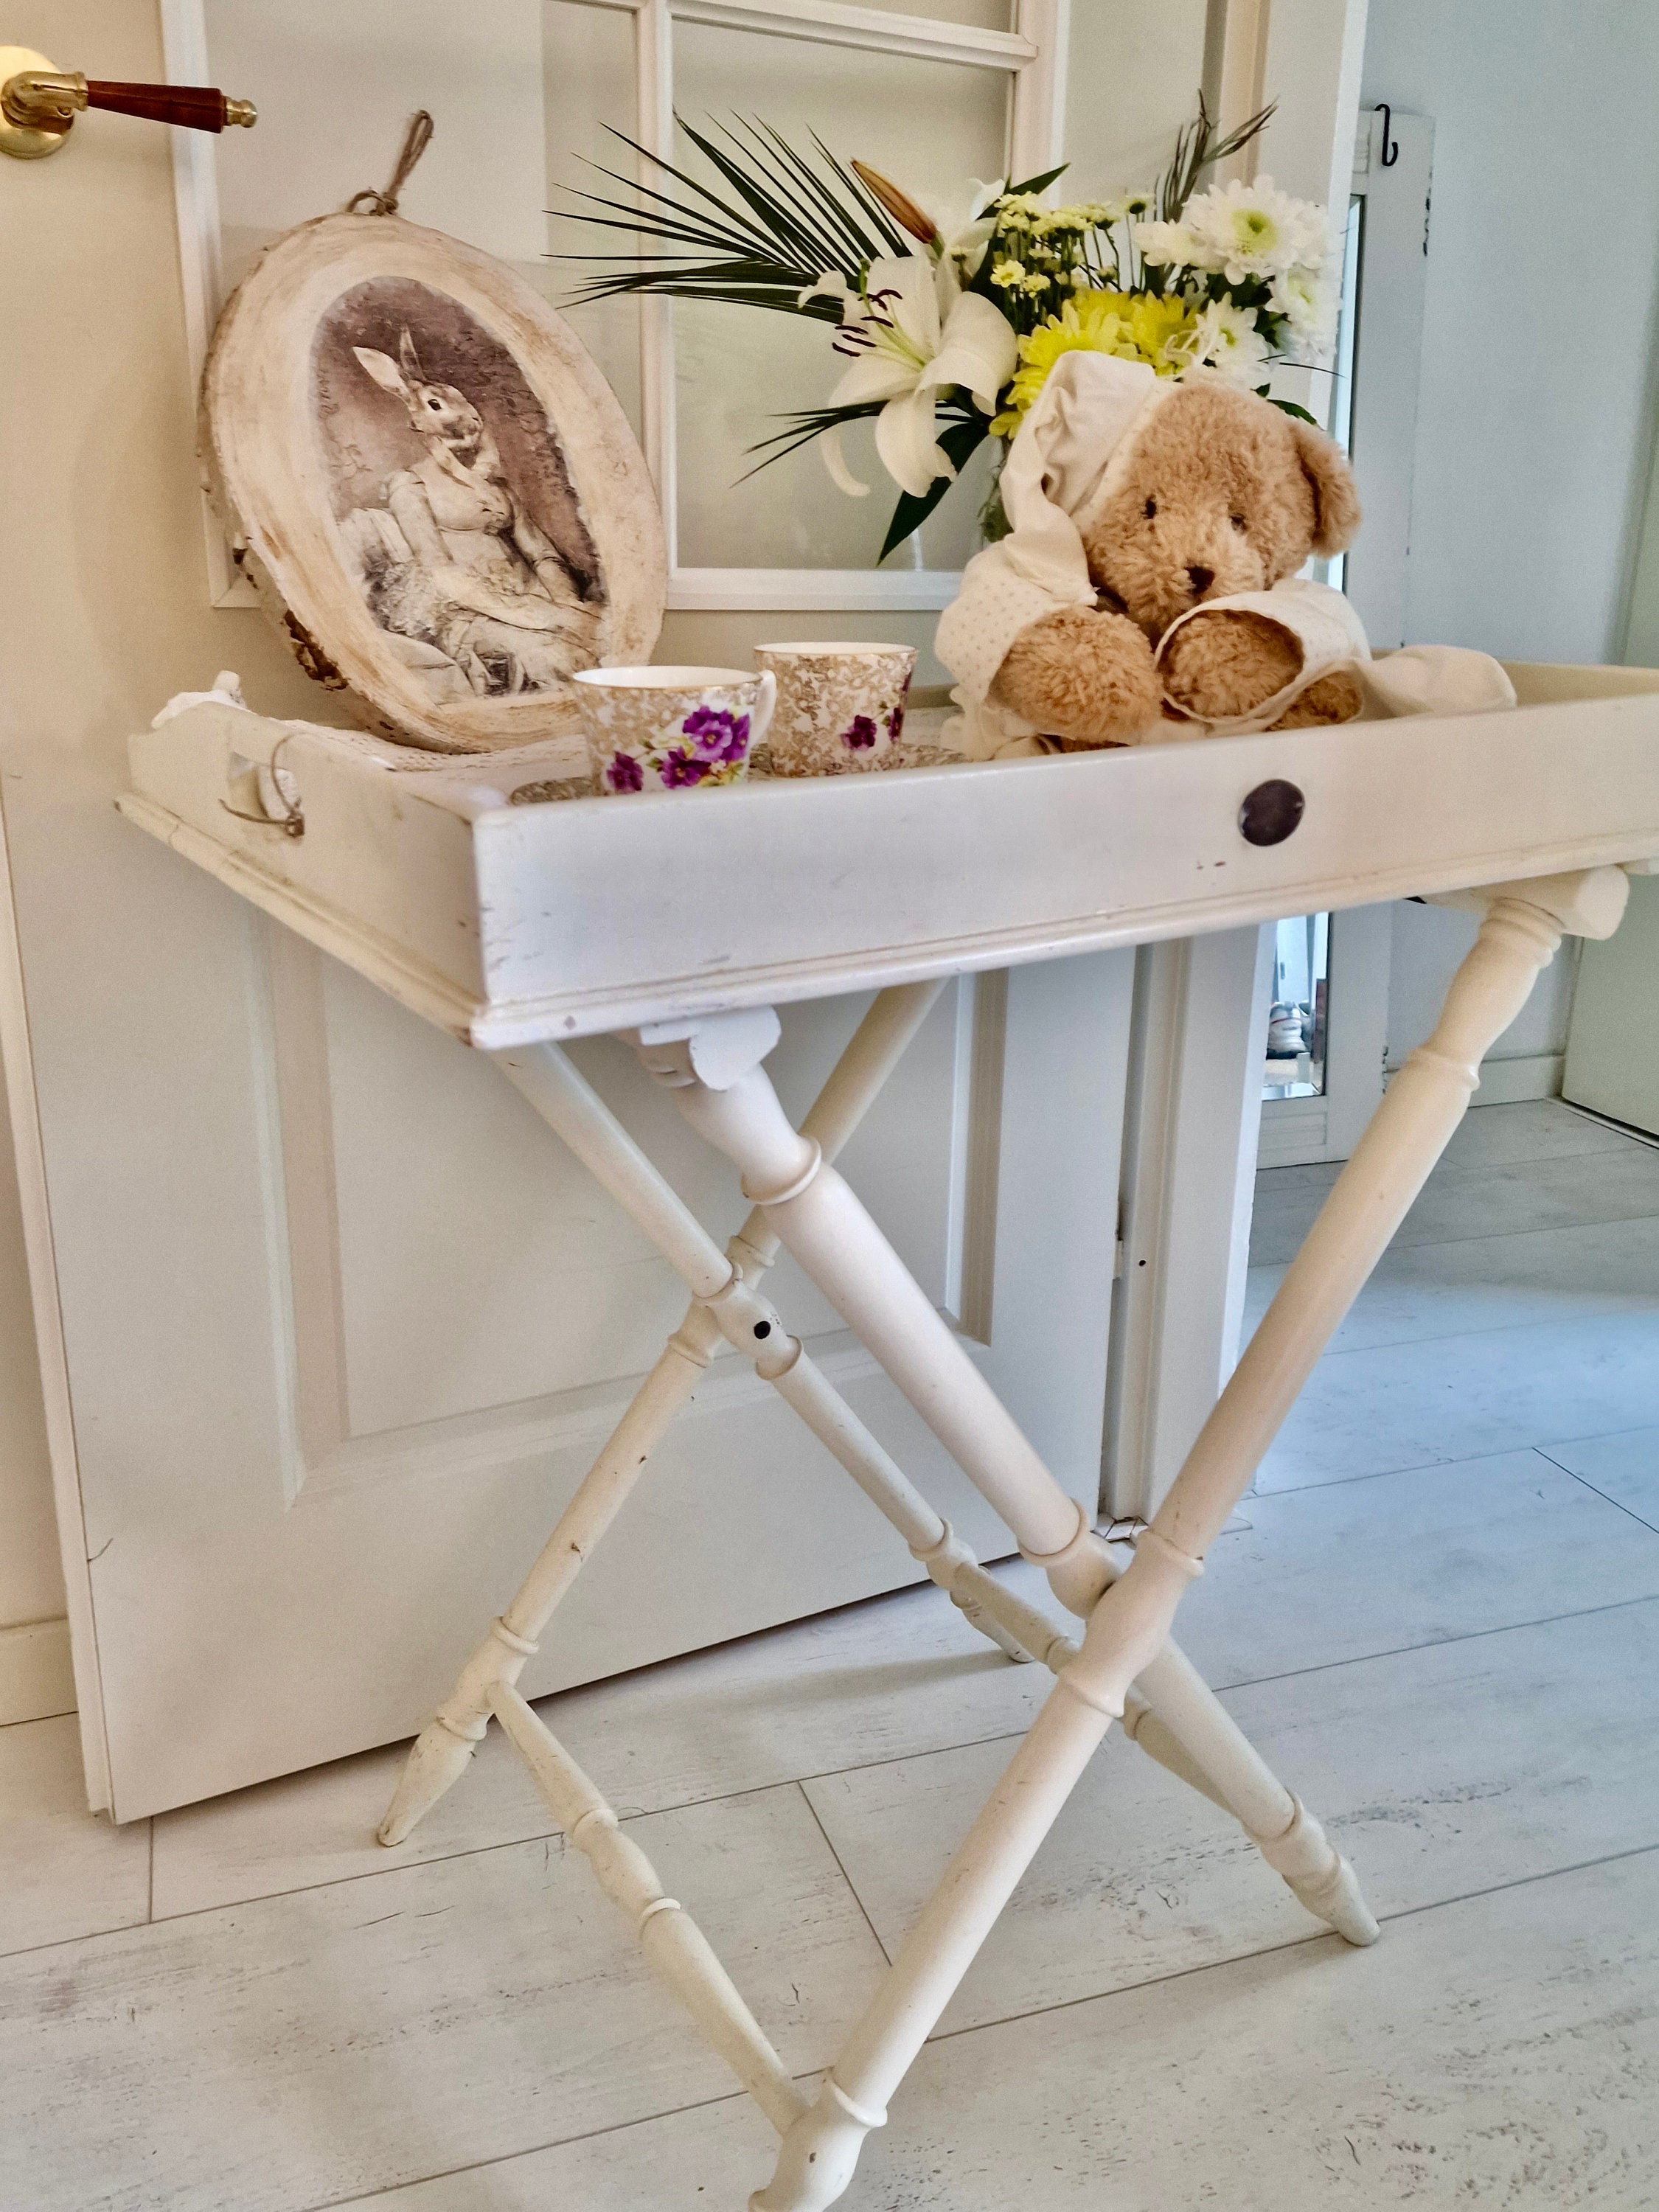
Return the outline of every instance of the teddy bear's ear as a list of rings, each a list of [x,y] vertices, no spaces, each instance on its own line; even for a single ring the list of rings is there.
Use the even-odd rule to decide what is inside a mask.
[[[1362,516],[1354,480],[1348,462],[1338,446],[1321,430],[1292,417],[1290,422],[1301,466],[1314,491],[1316,514],[1312,551],[1327,557],[1343,551],[1351,544]]]

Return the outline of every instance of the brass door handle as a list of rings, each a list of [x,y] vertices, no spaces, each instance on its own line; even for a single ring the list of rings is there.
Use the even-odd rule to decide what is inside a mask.
[[[39,159],[61,148],[78,113],[93,107],[216,133],[231,126],[252,127],[258,117],[252,102],[228,98],[218,89],[89,80],[82,73],[57,71],[45,57],[23,47],[0,47],[0,151],[21,159]]]

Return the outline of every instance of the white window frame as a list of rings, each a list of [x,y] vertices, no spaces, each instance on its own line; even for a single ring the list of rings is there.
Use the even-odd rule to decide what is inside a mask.
[[[1359,613],[1374,648],[1397,647],[1403,639],[1416,422],[1426,289],[1427,220],[1431,183],[1433,124],[1428,118],[1372,109],[1359,116],[1351,191],[1366,203],[1354,289],[1351,452],[1366,520],[1357,549],[1346,557],[1343,586]],[[1264,1168],[1346,1159],[1382,1095],[1389,1010],[1393,907],[1380,906],[1345,910],[1331,916],[1327,1050],[1321,1096],[1265,1102],[1258,1163]]]
[[[674,153],[674,25],[688,21],[766,36],[994,70],[1011,81],[1005,154],[1010,176],[1034,175],[1062,160],[1066,40],[1071,0],[1015,0],[1015,30],[1002,32],[827,0],[578,0],[634,17],[635,139],[653,155],[670,160]],[[646,295],[640,301],[643,447],[661,507],[669,555],[667,605],[671,611],[938,611],[955,598],[960,572],[911,568],[841,570],[684,567],[678,562],[672,306],[669,300]],[[172,136],[190,372],[198,388],[223,289],[215,140],[205,134],[176,131]],[[207,82],[210,75],[203,0],[161,0],[167,76],[173,82]],[[210,598],[216,605],[252,604],[252,587],[235,571],[222,532],[205,508]]]

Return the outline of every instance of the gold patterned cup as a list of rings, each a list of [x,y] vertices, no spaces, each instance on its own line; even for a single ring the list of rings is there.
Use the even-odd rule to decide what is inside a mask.
[[[677,665],[603,668],[575,672],[595,793],[603,795],[705,790],[730,785],[746,778],[751,750],[764,737],[772,717],[777,687],[773,676],[725,668]]]
[[[878,767],[899,740],[916,653],[914,647],[875,642],[806,641],[758,645],[754,651],[757,665],[777,678],[777,704],[769,744],[775,773],[790,776],[819,775]]]

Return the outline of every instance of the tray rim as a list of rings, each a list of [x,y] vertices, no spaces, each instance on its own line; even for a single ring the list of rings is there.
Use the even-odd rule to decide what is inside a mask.
[[[1558,689],[1579,672],[1546,663],[1535,671],[1553,695],[1479,720],[1515,725],[1579,709],[1589,747],[1629,743],[1632,708],[1641,713],[1637,743],[1652,747],[1651,825],[1638,813],[1627,830],[1542,830],[1536,839],[1481,844],[1474,833],[1457,858],[1390,859],[1370,868],[1275,873],[1273,880],[1206,886],[1166,901],[1101,907],[1065,917],[909,935],[898,941],[774,959],[757,957],[720,969],[654,972],[535,992],[492,992],[485,960],[479,989],[463,986],[349,905],[261,865],[254,853],[210,834],[140,787],[117,800],[125,817],[441,1027],[483,1050],[616,1030],[666,1016],[713,1012],[1006,966],[1249,925],[1293,912],[1329,910],[1659,855],[1659,672],[1587,670],[1589,696]],[[615,799],[585,801],[479,807],[476,755],[417,778],[364,756],[360,735],[305,725],[304,732],[366,776],[385,775],[400,796],[439,807],[468,845],[479,906],[488,904],[494,868],[532,863],[554,873],[597,818],[611,824],[608,845],[624,819]],[[1007,788],[1004,777],[1071,780],[1112,772],[1112,765],[1082,757],[938,766],[870,777],[782,780],[718,795],[729,829],[748,808],[757,828],[781,810],[798,825],[806,807],[826,834],[816,848],[833,860],[836,809],[864,817],[872,788],[917,787],[921,778]],[[1369,756],[1386,726],[1364,723],[1338,731],[1208,739],[1200,749],[1206,761],[1254,776],[1291,737]],[[1416,739],[1468,731],[1471,718],[1411,717]],[[635,821],[698,801],[666,797],[621,802]],[[1134,749],[1139,757],[1198,754],[1198,745]],[[474,772],[467,799],[442,787],[464,785]],[[1137,785],[1158,772],[1139,767]]]

